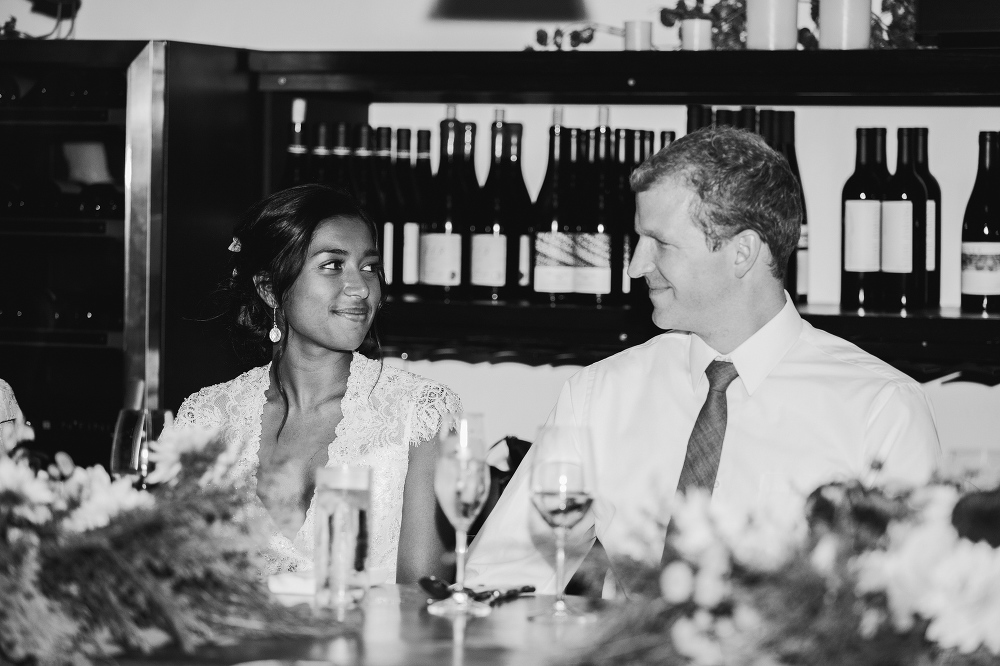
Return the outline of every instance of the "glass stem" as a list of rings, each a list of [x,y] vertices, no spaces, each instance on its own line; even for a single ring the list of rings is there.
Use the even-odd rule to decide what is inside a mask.
[[[467,550],[467,531],[460,529],[456,529],[456,577],[455,585],[458,591],[464,590],[465,572],[465,562]]]
[[[564,598],[565,576],[565,561],[566,531],[565,527],[560,526],[555,528],[556,544],[556,599],[554,605],[557,612],[565,612],[566,606]]]

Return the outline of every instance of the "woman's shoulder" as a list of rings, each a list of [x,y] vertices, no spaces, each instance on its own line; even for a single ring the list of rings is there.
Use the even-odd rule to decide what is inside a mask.
[[[378,366],[379,374],[373,393],[377,394],[383,404],[392,405],[399,416],[405,419],[409,434],[407,438],[410,444],[417,444],[431,438],[437,432],[442,415],[463,410],[460,397],[450,388],[442,383],[380,361],[366,359],[366,365]]]
[[[221,416],[232,411],[231,406],[243,404],[259,392],[264,379],[268,378],[269,364],[249,370],[229,381],[205,387],[185,398],[177,414],[176,422],[180,424],[207,425],[218,425]]]

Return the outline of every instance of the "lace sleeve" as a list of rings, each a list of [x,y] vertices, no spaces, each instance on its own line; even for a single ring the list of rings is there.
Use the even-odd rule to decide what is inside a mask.
[[[411,412],[409,428],[409,445],[415,446],[434,437],[438,432],[442,417],[445,413],[462,411],[462,402],[456,393],[446,386],[435,382],[427,381],[420,386]]]
[[[11,421],[15,420],[18,414],[18,406],[11,388],[5,381],[0,380],[0,422]]]
[[[174,427],[185,427],[196,426],[208,428],[221,427],[226,422],[225,413],[225,395],[220,393],[215,386],[204,388],[185,399],[179,409],[174,421]]]

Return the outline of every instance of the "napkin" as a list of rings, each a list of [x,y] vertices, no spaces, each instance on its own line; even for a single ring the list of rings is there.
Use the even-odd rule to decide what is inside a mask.
[[[303,572],[288,572],[272,575],[268,577],[268,587],[271,593],[278,595],[311,596],[315,593],[315,583],[314,572],[310,571]]]

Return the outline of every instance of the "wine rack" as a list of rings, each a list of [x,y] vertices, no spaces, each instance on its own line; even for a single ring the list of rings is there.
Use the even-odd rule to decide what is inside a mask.
[[[620,104],[988,106],[1000,106],[1000,50],[915,50],[911,51],[715,52],[575,52],[449,53],[253,52],[248,59],[263,97],[265,149],[262,169],[265,194],[282,168],[285,120],[293,97],[305,96],[321,117],[365,122],[369,103]],[[401,301],[388,303],[384,311],[382,340],[388,353],[428,359],[457,358],[473,362],[588,363],[648,339],[659,332],[650,321],[648,304],[635,301],[631,306],[595,308],[488,303],[444,303]],[[923,381],[957,372],[986,383],[1000,383],[1000,317],[968,317],[948,308],[909,315],[857,315],[832,306],[802,305],[800,311],[807,321],[853,342]]]

